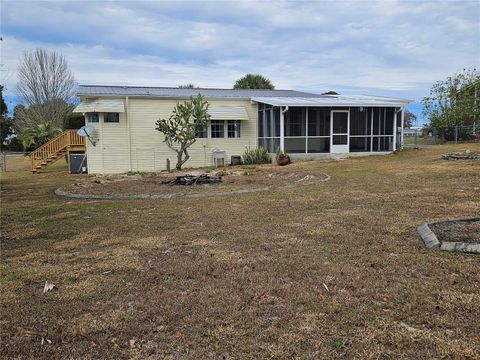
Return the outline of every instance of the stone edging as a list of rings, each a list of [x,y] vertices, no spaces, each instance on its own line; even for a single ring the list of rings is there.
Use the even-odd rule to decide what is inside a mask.
[[[164,194],[151,194],[129,195],[106,195],[84,194],[77,194],[66,191],[61,188],[57,188],[54,192],[57,196],[61,196],[69,198],[99,200],[124,200],[157,199],[168,199],[191,198],[202,198],[218,196],[224,196],[247,193],[251,193],[267,191],[277,189],[285,189],[294,188],[299,185],[289,184],[288,185],[278,186],[271,186],[259,188],[235,190],[231,191],[217,192],[186,194],[182,193]],[[322,174],[326,177],[319,182],[325,182],[330,180],[331,176],[327,174]],[[307,186],[311,184],[303,184]]]
[[[417,227],[417,231],[427,247],[430,248],[438,248],[445,251],[456,251],[480,254],[480,244],[475,244],[460,242],[450,242],[446,241],[440,242],[434,233],[430,228],[429,225],[437,224],[442,223],[448,223],[462,221],[480,221],[480,217],[475,217],[471,218],[465,218],[434,222],[430,223],[423,223]]]

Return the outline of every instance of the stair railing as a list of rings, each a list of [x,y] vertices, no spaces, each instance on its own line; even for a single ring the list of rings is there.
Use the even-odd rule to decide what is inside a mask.
[[[52,160],[54,156],[58,156],[60,151],[67,150],[71,146],[85,146],[86,144],[85,138],[78,135],[76,130],[66,130],[53,138],[47,143],[41,146],[35,150],[30,153],[30,165],[31,171],[36,171],[38,167],[42,167],[48,164],[48,160]]]

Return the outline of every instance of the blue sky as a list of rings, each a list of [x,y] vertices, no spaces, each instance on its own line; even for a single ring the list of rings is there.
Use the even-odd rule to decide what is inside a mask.
[[[39,47],[55,50],[64,54],[80,83],[173,86],[188,82],[204,87],[231,87],[236,79],[249,72],[264,74],[278,87],[318,92],[333,90],[346,94],[358,93],[401,97],[421,101],[433,83],[465,68],[478,67],[480,62],[480,1],[314,1],[205,1],[51,1],[1,0],[1,46],[2,80],[11,105],[15,102],[16,67],[22,52]],[[412,104],[412,111],[421,112],[419,104]]]

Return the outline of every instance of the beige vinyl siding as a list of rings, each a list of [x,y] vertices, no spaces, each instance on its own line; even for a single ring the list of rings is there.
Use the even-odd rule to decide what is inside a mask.
[[[103,173],[118,173],[127,172],[130,170],[129,161],[128,136],[127,132],[126,117],[125,113],[119,113],[119,123],[104,123],[103,114],[101,114],[102,128],[103,161]]]
[[[176,163],[176,153],[163,142],[165,136],[155,129],[155,123],[160,118],[168,118],[172,113],[173,109],[178,102],[184,100],[166,99],[135,99],[129,98],[129,104],[128,115],[130,120],[132,152],[132,166],[134,171],[157,171],[166,169],[166,158],[170,159],[172,168]],[[247,147],[254,147],[256,143],[256,106],[247,100],[208,100],[211,106],[244,106],[247,111],[250,120],[241,120],[241,138],[199,139],[189,149],[190,159],[185,163],[184,168],[209,166],[213,165],[212,152],[216,149],[225,150],[227,155],[227,163],[232,155],[242,155]],[[227,136],[227,129],[225,124],[225,136]]]
[[[100,127],[101,123],[89,123],[85,118],[85,124],[94,128],[94,132],[90,136],[91,141],[87,139],[86,143],[87,145],[87,160],[88,172],[94,174],[98,174],[103,172],[102,166],[103,162],[102,157],[102,138],[100,132],[101,131]],[[95,146],[91,143],[92,140],[95,144]],[[100,122],[100,116],[99,119]]]
[[[154,128],[158,118],[169,118],[176,104],[185,100],[169,99],[162,99],[128,98],[127,113],[120,113],[120,123],[103,123],[103,113],[99,114],[99,124],[89,124],[97,129],[94,133],[98,142],[95,147],[88,145],[88,161],[89,173],[120,173],[130,171],[158,171],[166,169],[166,158],[170,159],[172,169],[176,163],[176,153],[163,142],[165,136]],[[256,105],[247,100],[207,100],[213,106],[244,106],[250,120],[241,120],[241,138],[227,138],[227,124],[225,120],[225,138],[210,138],[210,126],[208,133],[209,138],[199,139],[189,149],[190,159],[184,164],[184,168],[191,168],[209,166],[213,164],[212,152],[216,149],[225,150],[228,164],[232,155],[242,155],[247,147],[256,147]],[[128,134],[127,118],[130,126],[130,140]],[[131,165],[130,162],[129,139],[131,146]]]

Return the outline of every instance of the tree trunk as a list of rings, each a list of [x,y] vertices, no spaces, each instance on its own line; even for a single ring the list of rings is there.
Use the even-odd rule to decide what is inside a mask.
[[[182,144],[180,150],[177,151],[177,161],[176,168],[177,170],[181,170],[182,167],[185,162],[190,158],[189,154],[187,150],[188,148],[193,142],[192,143],[188,143]],[[182,157],[185,156],[184,158]]]
[[[183,155],[183,151],[181,150],[177,152],[177,161],[176,168],[177,170],[181,170],[181,168],[184,162],[182,160]]]

